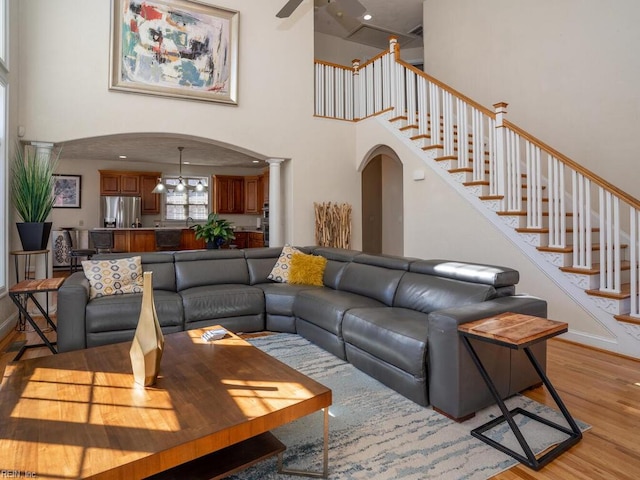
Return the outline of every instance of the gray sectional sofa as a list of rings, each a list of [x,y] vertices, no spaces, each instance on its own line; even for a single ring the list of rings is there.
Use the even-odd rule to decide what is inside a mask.
[[[351,250],[315,247],[306,247],[301,251],[325,257],[327,262],[322,286],[293,285],[273,282],[267,278],[280,254],[281,248],[141,253],[143,269],[153,271],[154,295],[159,322],[165,333],[219,324],[235,332],[275,331],[297,333],[421,405],[428,405],[453,418],[460,420],[493,403],[492,397],[458,336],[457,326],[462,323],[509,311],[546,317],[547,307],[545,300],[515,293],[519,272],[509,268],[443,260],[427,260],[371,255]],[[89,284],[83,273],[77,272],[69,277],[58,292],[58,349],[62,352],[132,339],[137,324],[141,303],[139,294],[119,295],[89,299]],[[539,384],[539,380],[523,353],[481,342],[473,343],[503,397],[507,397],[525,389]],[[546,345],[541,342],[534,349],[541,364],[545,367]],[[105,254],[93,258],[115,258],[137,254]]]

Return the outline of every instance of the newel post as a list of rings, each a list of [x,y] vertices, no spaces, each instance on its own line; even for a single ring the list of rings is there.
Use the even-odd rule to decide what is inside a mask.
[[[496,174],[496,190],[495,194],[501,196],[501,210],[505,210],[506,200],[506,130],[504,124],[504,118],[507,112],[507,108],[508,104],[504,102],[493,104],[495,110],[496,118],[496,160],[495,164]]]
[[[389,41],[389,49],[391,60],[390,65],[391,69],[390,76],[390,81],[391,103],[394,109],[392,118],[396,118],[402,115],[400,103],[399,99],[401,98],[399,90],[402,86],[397,74],[399,70],[396,62],[399,60],[399,46],[397,37],[393,36],[390,36]]]
[[[353,75],[353,97],[354,113],[353,111],[354,120],[359,120],[361,117],[361,104],[362,100],[360,97],[361,93],[359,73],[360,63],[360,59],[352,59]]]

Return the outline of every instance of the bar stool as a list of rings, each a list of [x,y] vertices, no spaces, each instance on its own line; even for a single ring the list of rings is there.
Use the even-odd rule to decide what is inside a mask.
[[[94,254],[98,253],[96,249],[86,248],[88,249],[82,249],[74,248],[72,238],[68,230],[62,230],[62,238],[66,245],[66,248],[69,254],[70,260],[70,273],[73,273],[78,270],[78,259],[85,257],[89,260]]]
[[[114,253],[114,238],[113,231],[107,230],[91,230],[89,234],[91,242],[96,250],[96,253]]]
[[[178,229],[162,229],[160,230],[155,230],[155,238],[156,248],[159,250],[178,250],[180,247],[182,231]]]

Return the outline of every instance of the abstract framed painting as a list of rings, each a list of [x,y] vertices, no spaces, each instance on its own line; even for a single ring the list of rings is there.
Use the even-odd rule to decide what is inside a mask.
[[[54,203],[53,208],[81,208],[81,175],[72,175],[54,174],[54,188],[53,186]]]
[[[191,0],[112,0],[110,79],[109,90],[164,96],[193,100],[217,102],[237,105],[238,34],[239,12],[212,6]]]

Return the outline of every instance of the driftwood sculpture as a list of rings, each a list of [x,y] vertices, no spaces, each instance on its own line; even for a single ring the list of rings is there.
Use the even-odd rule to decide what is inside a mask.
[[[324,246],[350,249],[351,241],[351,219],[352,209],[351,205],[345,203],[341,204],[337,204],[329,203],[314,203],[315,215],[315,238],[317,246]]]

